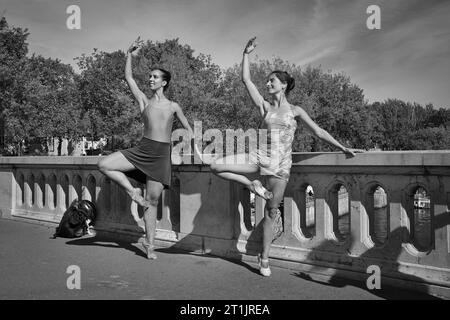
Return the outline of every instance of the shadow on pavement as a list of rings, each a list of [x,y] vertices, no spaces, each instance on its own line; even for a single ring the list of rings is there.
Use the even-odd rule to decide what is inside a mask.
[[[333,276],[330,280],[326,281],[321,281],[312,279],[311,275],[304,273],[301,272],[293,274],[296,276],[304,280],[305,280],[323,285],[341,288],[348,286],[351,286],[365,290],[372,294],[387,300],[443,300],[439,298],[425,293],[413,291],[406,290],[397,288],[398,287],[383,286],[379,289],[375,289],[369,290],[366,286],[362,285],[361,281],[352,280],[347,278],[338,278],[337,276]]]
[[[108,248],[122,248],[129,251],[134,252],[136,255],[147,259],[146,253],[141,249],[133,245],[133,243],[137,243],[138,238],[134,241],[118,240],[111,237],[104,236],[100,236],[96,235],[96,236],[77,238],[66,242],[67,245],[88,246],[98,246]]]

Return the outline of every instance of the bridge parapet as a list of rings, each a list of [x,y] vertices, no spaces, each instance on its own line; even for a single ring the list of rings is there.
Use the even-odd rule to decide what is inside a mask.
[[[281,207],[283,232],[273,243],[271,251],[271,264],[288,267],[322,279],[349,278],[365,283],[369,266],[379,266],[382,284],[400,286],[450,297],[450,151],[411,151],[407,152],[369,152],[347,159],[343,153],[294,153],[292,172]],[[261,222],[264,215],[264,200],[258,197],[254,198],[243,186],[223,180],[213,175],[206,165],[173,165],[173,188],[163,192],[158,211],[157,243],[162,246],[178,248],[221,256],[253,260],[253,256],[261,250]],[[121,189],[101,174],[96,167],[99,157],[0,157],[0,209],[3,217],[15,219],[31,219],[38,222],[58,224],[66,209],[74,199],[87,199],[95,202],[98,209],[97,231],[138,240],[143,234],[143,223],[134,221],[132,213],[142,214]]]

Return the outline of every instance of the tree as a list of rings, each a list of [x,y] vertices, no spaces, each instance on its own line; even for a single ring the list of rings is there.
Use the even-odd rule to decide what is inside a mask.
[[[435,112],[430,105],[425,109],[418,104],[406,103],[398,99],[389,99],[381,103],[374,103],[371,107],[374,111],[377,120],[376,121],[382,133],[382,141],[380,141],[380,147],[384,150],[417,150],[414,143],[411,139],[415,136],[413,133],[429,127],[433,123],[429,119]],[[421,139],[425,137],[422,131]]]
[[[5,146],[5,137],[7,142],[10,142],[10,138],[5,128],[6,123],[5,118],[6,109],[14,102],[16,95],[20,93],[18,81],[26,60],[26,55],[28,52],[28,44],[26,41],[29,34],[27,29],[11,27],[8,24],[5,17],[0,18],[0,149],[3,150]]]
[[[71,66],[63,64],[58,60],[34,55],[26,59],[21,72],[16,75],[17,89],[14,100],[5,110],[5,115],[7,119],[6,130],[16,144],[23,141],[27,143],[34,142],[40,143],[46,148],[48,138],[55,137],[73,139],[79,137],[82,130],[80,123],[80,112],[78,104],[78,95],[75,84],[75,75]]]
[[[325,73],[319,68],[315,68],[308,66],[300,76],[298,82],[299,90],[302,96],[309,98],[309,102],[303,97],[303,101],[310,104],[312,108],[311,113],[313,118],[319,126],[326,130],[341,143],[347,146],[358,148],[368,148],[373,143],[370,138],[372,131],[369,125],[370,121],[367,115],[363,92],[356,84],[351,83],[350,78],[343,73],[333,74],[330,72]],[[315,138],[314,143],[311,151],[322,151],[333,150],[330,146]]]
[[[441,126],[450,127],[450,109],[441,108],[437,110],[435,109],[434,108],[432,104],[428,104],[426,107],[426,111],[427,115],[424,119],[424,127],[439,127]]]
[[[406,147],[410,150],[446,150],[450,149],[450,128],[442,126],[440,127],[433,127],[423,128],[416,131],[410,132],[409,137],[409,143]]]

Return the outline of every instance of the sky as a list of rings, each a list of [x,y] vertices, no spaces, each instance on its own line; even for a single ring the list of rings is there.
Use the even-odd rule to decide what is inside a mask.
[[[109,52],[121,49],[125,51],[138,35],[144,40],[161,41],[178,38],[180,43],[190,45],[196,54],[204,53],[211,56],[212,61],[224,69],[241,62],[243,48],[250,37],[256,36],[258,45],[255,52],[259,59],[271,59],[276,56],[301,67],[319,66],[334,73],[343,73],[351,77],[351,81],[363,89],[366,100],[372,102],[395,98],[424,105],[431,103],[437,108],[450,108],[450,1],[444,0],[246,0],[29,0],[0,0],[0,12],[4,12],[9,24],[16,27],[27,28],[30,33],[28,40],[30,52],[58,59],[73,66],[77,70],[75,57],[92,53],[94,48]],[[81,29],[68,29],[66,23],[70,16],[66,11],[69,5],[78,5],[81,13]],[[380,7],[380,29],[369,30],[366,23],[372,14],[366,11],[371,4]]]

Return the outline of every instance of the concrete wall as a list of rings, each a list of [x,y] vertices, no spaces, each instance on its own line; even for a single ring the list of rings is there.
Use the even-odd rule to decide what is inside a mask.
[[[271,251],[271,264],[307,272],[313,277],[341,278],[347,277],[365,282],[368,276],[367,268],[372,265],[380,266],[383,283],[450,297],[450,151],[419,152],[369,152],[348,160],[342,153],[303,153],[294,155],[292,173],[284,198],[283,216],[284,234],[273,243]],[[209,253],[226,257],[255,261],[255,256],[261,249],[261,223],[263,216],[264,200],[256,196],[254,214],[251,218],[250,195],[242,186],[218,178],[212,174],[206,165],[173,165],[174,188],[163,192],[158,213],[157,242],[162,246]],[[132,217],[136,207],[118,186],[107,181],[95,168],[100,157],[2,157],[0,161],[0,209],[4,218],[24,219],[57,224],[69,203],[77,197],[94,200],[99,208],[96,230],[137,241],[143,235],[143,222],[136,223]],[[413,194],[417,187],[424,187],[430,196],[432,219],[430,233],[432,244],[426,248],[416,247],[417,227],[413,211]],[[375,190],[379,186],[385,190],[386,198],[382,202],[387,204],[388,224],[388,240],[381,245],[372,240],[373,217],[379,198]],[[349,229],[347,238],[339,235],[340,198],[337,188],[342,185],[346,188],[349,206]],[[314,190],[314,212],[306,201],[305,190],[309,184]],[[313,228],[313,235],[308,235],[307,228]],[[311,223],[311,215],[315,215],[315,224]]]

